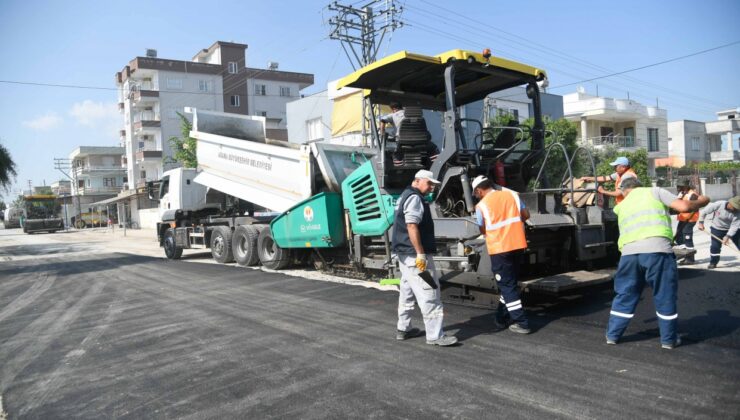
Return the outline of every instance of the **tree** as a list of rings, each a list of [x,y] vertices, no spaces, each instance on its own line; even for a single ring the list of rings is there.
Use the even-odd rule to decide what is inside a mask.
[[[180,138],[174,136],[169,139],[169,142],[174,152],[174,160],[181,163],[186,168],[197,168],[197,144],[196,139],[190,137],[190,132],[192,129],[192,123],[182,114],[178,112],[177,114],[181,120],[181,129],[182,137]]]
[[[7,148],[0,143],[0,189],[7,191],[15,177],[17,176],[16,165],[11,156]]]

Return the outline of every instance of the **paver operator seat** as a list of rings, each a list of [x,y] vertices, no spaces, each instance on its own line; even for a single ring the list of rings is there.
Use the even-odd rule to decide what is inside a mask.
[[[428,163],[429,143],[431,140],[431,135],[427,129],[426,123],[423,117],[421,107],[404,107],[404,117],[401,121],[400,125],[397,129],[396,137],[397,147],[394,159],[396,163],[396,167],[406,169],[425,169]]]

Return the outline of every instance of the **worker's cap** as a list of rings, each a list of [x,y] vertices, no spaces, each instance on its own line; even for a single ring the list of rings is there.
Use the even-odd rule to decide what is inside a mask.
[[[415,175],[415,179],[426,179],[430,180],[433,184],[440,184],[442,183],[438,180],[434,178],[434,174],[431,171],[427,170],[419,170]]]
[[[614,161],[610,163],[610,166],[615,166],[619,165],[628,166],[630,165],[629,160],[627,157],[618,157]]]
[[[729,202],[735,210],[736,210],[740,209],[740,195],[738,195],[728,200]]]
[[[480,175],[475,178],[474,178],[472,182],[472,186],[473,190],[478,187],[481,183],[488,180],[488,178],[483,175]]]

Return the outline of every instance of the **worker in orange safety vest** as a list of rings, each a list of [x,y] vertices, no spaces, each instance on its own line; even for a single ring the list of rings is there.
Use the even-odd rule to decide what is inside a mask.
[[[494,322],[498,330],[508,327],[511,332],[526,334],[530,332],[529,324],[521,302],[518,283],[519,262],[521,251],[527,248],[524,223],[529,217],[528,211],[516,192],[495,184],[482,175],[475,178],[472,183],[473,193],[480,200],[476,207],[476,218],[481,233],[485,236],[486,244],[491,263],[491,269],[500,291],[500,298]]]
[[[592,177],[588,176],[582,177],[580,179],[587,182],[615,182],[615,191],[610,191],[606,190],[601,186],[598,187],[598,192],[608,196],[614,197],[616,204],[619,204],[624,198],[622,191],[620,188],[622,180],[631,177],[637,178],[636,173],[632,170],[628,157],[619,157],[609,164],[615,168],[615,172],[608,176],[600,176]]]
[[[679,248],[690,249],[694,249],[693,236],[693,230],[699,218],[699,211],[687,213],[678,213],[677,217],[678,223],[674,237],[674,242]],[[693,188],[690,181],[687,179],[678,186],[678,198],[683,200],[692,201],[698,199],[699,195]],[[679,264],[683,265],[695,264],[694,256],[690,255],[683,259]]]

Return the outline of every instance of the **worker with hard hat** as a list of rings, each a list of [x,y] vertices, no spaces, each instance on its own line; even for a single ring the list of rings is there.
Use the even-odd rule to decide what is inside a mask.
[[[485,237],[487,250],[491,260],[491,268],[500,292],[500,300],[496,310],[495,323],[497,328],[502,329],[508,327],[511,332],[526,334],[530,333],[530,326],[522,305],[518,284],[519,259],[522,250],[527,248],[524,223],[529,217],[528,211],[516,192],[495,184],[482,175],[475,178],[472,182],[473,193],[480,200],[476,206],[476,219],[481,232]]]
[[[625,178],[620,185],[625,199],[613,209],[617,216],[619,229],[618,247],[621,255],[614,280],[614,290],[616,294],[612,302],[606,335],[606,344],[617,344],[621,338],[634,314],[645,285],[651,286],[658,324],[662,349],[672,349],[681,344],[677,331],[677,300],[678,272],[675,255],[671,244],[673,235],[669,210],[672,209],[680,213],[692,212],[707,204],[710,200],[703,195],[692,201],[680,199],[669,191],[656,187],[641,188],[637,177]]]
[[[599,185],[598,192],[608,196],[614,197],[617,205],[624,199],[620,187],[621,183],[624,179],[632,177],[637,178],[636,173],[632,170],[628,157],[617,157],[610,165],[615,168],[615,172],[608,176],[598,176],[594,177],[586,176],[579,178],[582,180],[588,182],[615,182],[615,191],[609,191],[600,186]]]

